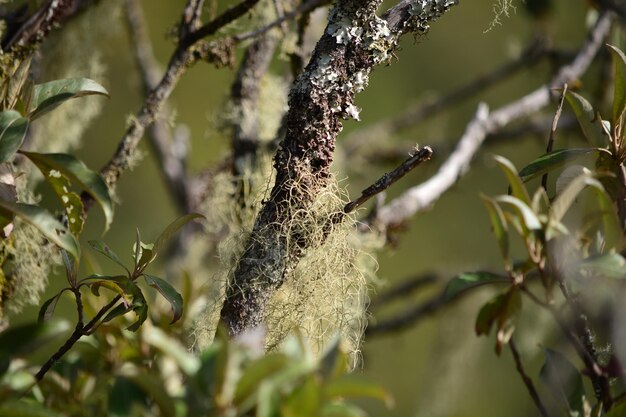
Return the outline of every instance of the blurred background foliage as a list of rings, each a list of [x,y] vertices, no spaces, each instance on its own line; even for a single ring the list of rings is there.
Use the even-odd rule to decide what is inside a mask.
[[[375,401],[361,404],[374,416],[461,417],[529,416],[536,413],[508,354],[494,360],[492,342],[474,335],[475,313],[493,291],[486,288],[401,332],[364,339],[362,369],[356,370],[386,389],[396,399],[393,409]],[[542,10],[538,1],[513,1],[515,9],[492,28],[494,2],[461,0],[460,5],[435,24],[426,37],[416,40],[406,36],[392,65],[374,70],[368,88],[357,97],[357,106],[362,107],[361,122],[347,121],[338,142],[358,128],[403,111],[409,104],[449,91],[519,55],[541,30],[548,33],[554,47],[564,51],[575,51],[585,38],[588,7],[584,1],[553,0],[551,10],[530,16],[525,9]],[[430,210],[417,215],[400,238],[397,247],[382,251],[378,259],[383,288],[429,271],[446,278],[466,270],[503,268],[479,192],[492,195],[505,193],[507,186],[490,155],[501,154],[520,167],[544,152],[547,133],[490,143],[476,156],[470,172]],[[141,84],[133,61],[118,1],[108,0],[52,35],[44,46],[41,80],[70,76],[90,76],[106,86],[111,99],[87,98],[88,106],[77,104],[77,109],[94,107],[89,123],[76,154],[90,167],[101,167],[112,154],[129,118],[142,103]],[[198,171],[220,163],[229,150],[229,136],[217,129],[235,72],[200,63],[187,71],[170,100],[175,124],[190,130],[190,169]],[[547,60],[413,128],[375,144],[380,149],[397,149],[398,144],[432,145],[435,155],[433,161],[416,170],[389,190],[389,198],[432,175],[472,117],[480,100],[495,108],[526,93],[549,80],[552,67]],[[151,239],[177,214],[149,151],[143,143],[144,159],[119,181],[117,217],[104,239],[117,253],[128,253],[136,228]],[[178,20],[184,0],[142,0],[156,56],[164,65],[174,46],[168,34]],[[525,333],[518,348],[526,356],[530,375],[537,375],[544,358],[540,346],[549,346],[554,329],[543,314],[528,315],[518,326]],[[348,155],[339,155],[336,172],[353,196],[395,164],[354,163]],[[85,239],[98,238],[101,232],[102,214],[94,212],[83,235]],[[559,148],[583,143],[578,132],[558,132]],[[592,92],[602,69],[594,67],[582,81],[582,88]],[[29,322],[37,315],[35,306],[11,318],[12,323]],[[400,307],[394,304],[375,310],[373,320],[394,314]],[[107,333],[121,330],[110,328],[97,336],[97,343],[111,343]],[[46,294],[52,295],[62,284],[54,277]],[[284,73],[285,63],[278,58],[274,66],[276,74]],[[416,302],[433,294],[426,289],[411,299]],[[202,289],[212,277],[193,277]],[[61,315],[72,315],[72,308],[60,304]],[[67,58],[76,64],[72,67],[56,67]],[[220,9],[234,2],[220,1]],[[74,356],[68,356],[66,366],[70,367]],[[90,342],[80,349],[88,351]],[[112,354],[125,351],[119,347]]]

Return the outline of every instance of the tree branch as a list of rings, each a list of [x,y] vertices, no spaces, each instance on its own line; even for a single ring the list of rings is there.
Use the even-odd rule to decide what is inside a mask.
[[[550,102],[552,86],[559,86],[577,79],[585,73],[601,46],[611,24],[611,17],[609,13],[602,13],[591,32],[588,40],[581,49],[572,63],[561,68],[550,84],[543,86],[531,93],[495,111],[490,114],[485,103],[480,104],[476,116],[468,125],[455,150],[439,169],[438,173],[425,182],[408,190],[378,211],[373,221],[379,227],[392,227],[402,223],[419,211],[433,204],[439,197],[456,183],[460,177],[466,173],[473,157],[487,136],[495,132],[510,123],[525,117],[545,107]]]
[[[550,417],[540,398],[531,378],[526,373],[520,356],[513,339],[511,339],[508,343],[514,359],[516,366],[516,368],[522,379],[530,395],[538,410],[542,417]]]

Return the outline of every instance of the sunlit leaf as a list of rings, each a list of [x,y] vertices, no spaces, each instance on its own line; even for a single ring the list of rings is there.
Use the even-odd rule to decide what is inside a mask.
[[[510,283],[511,281],[506,277],[488,272],[472,272],[470,273],[463,273],[451,279],[447,284],[444,296],[446,300],[450,300],[454,298],[469,289],[485,285],[496,283]]]
[[[108,245],[101,241],[95,240],[90,240],[88,243],[93,249],[102,254],[116,263],[120,266],[130,275],[130,271],[126,268],[116,253],[112,251]]]
[[[17,112],[12,110],[0,112],[0,163],[8,161],[18,150],[22,144],[28,129],[29,123],[28,119],[24,118]]]
[[[351,404],[340,402],[333,403],[324,405],[321,411],[321,417],[366,417],[367,415],[365,412],[356,406]]]
[[[379,386],[367,380],[351,375],[347,375],[328,383],[324,389],[327,396],[334,399],[341,398],[368,398],[377,399],[385,403],[386,407],[392,407],[394,403],[393,398],[383,389]]]
[[[108,229],[113,219],[113,203],[107,185],[99,174],[89,169],[84,163],[73,156],[68,154],[55,153],[45,154],[21,151],[27,157],[41,170],[50,173],[55,170],[66,176],[72,181],[76,183],[85,191],[93,197],[103,210],[105,217],[105,231]]]
[[[499,205],[491,198],[485,195],[480,195],[488,211],[493,230],[503,259],[508,268],[510,264],[509,253],[509,243],[508,228],[505,216]]]
[[[583,156],[596,152],[607,151],[600,148],[571,148],[567,149],[557,150],[541,156],[523,168],[519,173],[522,181],[526,182],[543,175],[555,169],[562,167],[566,164]]]
[[[103,95],[108,96],[107,90],[95,81],[85,78],[67,78],[36,85],[34,89],[33,101],[32,104],[33,108],[29,116],[31,120],[41,116],[57,107],[67,100],[74,98],[90,95]]]
[[[9,217],[14,214],[21,219],[34,226],[48,239],[55,244],[70,253],[76,259],[80,259],[80,247],[78,242],[74,236],[50,213],[46,210],[38,206],[21,203],[14,203],[3,200],[0,200],[0,214]]]
[[[503,157],[495,155],[494,158],[506,176],[511,188],[512,195],[524,203],[529,206],[531,205],[531,200],[527,190],[521,179],[515,166],[507,159]]]
[[[598,117],[593,107],[583,96],[568,89],[566,93],[566,98],[569,104],[572,108],[585,138],[590,145],[600,147],[606,146],[608,139],[603,137],[601,129],[598,123]]]
[[[147,284],[158,290],[161,295],[170,303],[173,311],[173,318],[170,324],[174,323],[180,319],[183,313],[183,300],[181,294],[176,291],[168,282],[158,277],[145,274],[144,275]]]
[[[623,51],[616,47],[611,45],[607,45],[612,52],[614,64],[614,92],[612,116],[613,116],[613,122],[617,121],[623,113],[626,107],[626,56]]]
[[[566,213],[580,193],[585,187],[590,186],[598,189],[604,191],[604,188],[600,182],[588,174],[585,173],[572,180],[565,188],[562,193],[557,196],[551,207],[549,217],[551,223],[556,224],[561,222]]]
[[[159,328],[150,326],[142,330],[142,337],[145,342],[161,351],[176,361],[179,367],[188,375],[194,375],[200,368],[200,359],[192,354],[175,339],[169,336]]]
[[[550,349],[544,349],[545,357],[545,362],[540,372],[540,380],[549,387],[552,393],[563,408],[567,413],[578,412],[582,414],[583,398],[585,394],[582,377],[577,368],[564,356],[558,352]]]
[[[517,214],[517,216],[522,223],[523,228],[527,230],[541,230],[542,226],[540,220],[531,208],[525,203],[517,198],[507,195],[499,196],[494,199],[496,202],[506,204],[511,206]]]

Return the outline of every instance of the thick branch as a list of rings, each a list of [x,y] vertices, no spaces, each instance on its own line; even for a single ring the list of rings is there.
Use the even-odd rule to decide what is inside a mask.
[[[268,200],[257,217],[253,231],[233,277],[221,315],[222,320],[233,335],[260,324],[264,318],[267,302],[296,264],[308,246],[307,224],[300,224],[316,196],[327,184],[337,135],[342,129],[341,119],[358,118],[358,110],[353,101],[354,95],[365,87],[368,74],[374,66],[387,61],[396,47],[399,36],[409,27],[421,34],[429,22],[441,16],[452,3],[443,6],[440,1],[430,1],[428,11],[405,17],[406,27],[389,29],[387,22],[375,16],[382,0],[340,0],[331,12],[326,30],[319,42],[306,69],[296,81],[290,92],[289,109],[286,119],[286,134],[275,156],[276,181]]]

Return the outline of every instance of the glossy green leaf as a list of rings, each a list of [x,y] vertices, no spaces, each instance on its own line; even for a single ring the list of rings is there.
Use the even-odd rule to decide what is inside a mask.
[[[61,417],[61,414],[53,411],[44,405],[31,400],[21,399],[10,399],[5,401],[0,402],[0,417]]]
[[[463,273],[451,279],[448,283],[445,290],[444,296],[446,300],[450,300],[458,296],[469,289],[485,285],[497,283],[509,283],[511,282],[509,278],[488,272],[474,272],[470,273]]]
[[[130,275],[130,271],[124,265],[121,260],[115,252],[110,249],[104,242],[97,240],[90,240],[88,243],[93,249],[102,254],[116,263],[120,266]]]
[[[0,163],[8,161],[19,149],[22,144],[27,132],[29,124],[28,119],[22,117],[18,112],[12,110],[0,112]]]
[[[80,259],[80,247],[78,242],[74,236],[50,213],[46,210],[38,206],[20,203],[16,203],[0,200],[0,214],[9,217],[14,214],[21,219],[34,226],[49,240],[69,253],[76,259]]]
[[[173,324],[181,318],[183,313],[183,300],[181,294],[176,291],[167,281],[155,276],[145,274],[144,277],[148,285],[158,290],[161,295],[170,303],[173,311],[173,318],[170,324]]]
[[[531,208],[525,203],[517,198],[506,195],[504,196],[499,196],[494,199],[497,202],[511,206],[517,214],[517,216],[521,222],[521,224],[525,230],[541,230],[542,226],[540,220]]]
[[[522,181],[526,182],[550,172],[555,169],[563,167],[566,164],[584,156],[595,152],[606,151],[598,148],[571,148],[567,149],[557,150],[541,156],[523,168],[519,173]]]
[[[595,257],[585,259],[578,264],[579,268],[590,273],[613,279],[619,279],[626,278],[626,260],[622,255],[615,253],[611,253]]]
[[[614,64],[614,94],[612,115],[614,124],[622,115],[626,108],[626,56],[623,51],[616,47],[611,45],[607,45],[612,52]]]
[[[379,386],[367,380],[351,375],[347,375],[329,383],[325,387],[325,392],[328,397],[336,399],[340,398],[344,399],[349,398],[368,398],[377,399],[385,403],[386,407],[392,407],[394,403],[393,398],[383,389]]]
[[[509,243],[508,228],[505,216],[499,205],[491,198],[485,195],[480,195],[488,211],[493,231],[495,235],[501,255],[508,269],[510,265],[509,250]]]
[[[569,104],[572,108],[585,138],[590,145],[600,147],[605,147],[608,143],[608,138],[603,137],[601,128],[598,123],[599,118],[593,107],[583,96],[568,89],[566,93],[566,98]]]
[[[27,157],[43,172],[47,172],[51,173],[57,171],[66,176],[72,181],[78,184],[84,190],[93,197],[103,210],[105,217],[105,231],[107,231],[113,219],[113,203],[107,185],[99,174],[89,169],[84,163],[73,156],[68,154],[55,153],[45,154],[30,152],[21,152]]]
[[[524,203],[529,206],[531,205],[531,200],[527,190],[519,175],[517,170],[515,166],[507,159],[503,157],[495,155],[494,158],[506,176],[511,188],[512,195]]]
[[[86,78],[67,78],[36,85],[34,89],[33,101],[32,104],[33,108],[29,116],[31,120],[35,119],[52,110],[68,100],[89,95],[109,95],[106,89],[96,82]]]
[[[544,349],[545,358],[545,362],[540,372],[540,380],[549,387],[552,393],[563,408],[570,414],[578,412],[582,415],[583,399],[585,393],[581,374],[571,362],[564,356],[558,352],[550,349]]]
[[[131,311],[132,309],[133,308],[129,305],[124,303],[121,303],[116,306],[107,313],[102,320],[102,323],[105,323],[125,314]]]
[[[200,218],[204,218],[202,214],[192,213],[180,217],[175,220],[166,227],[156,240],[152,249],[153,256],[157,256],[159,252],[163,249],[168,240],[186,224],[195,219]]]

